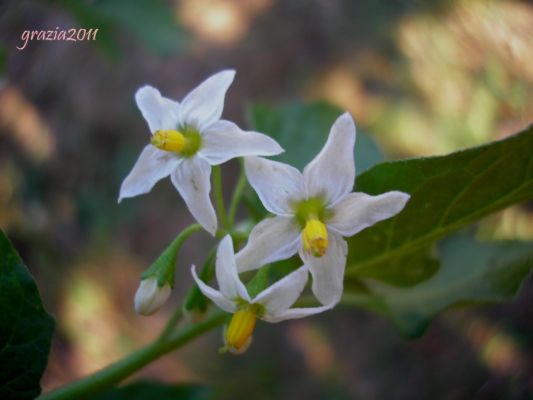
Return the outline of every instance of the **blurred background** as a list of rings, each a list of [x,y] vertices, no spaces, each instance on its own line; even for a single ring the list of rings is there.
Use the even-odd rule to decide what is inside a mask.
[[[141,273],[192,219],[169,180],[162,180],[151,193],[116,204],[119,187],[147,140],[148,128],[133,100],[134,91],[143,84],[155,85],[166,96],[179,100],[205,77],[223,68],[235,68],[238,76],[228,92],[224,116],[249,129],[247,109],[254,102],[281,106],[287,102],[324,100],[353,113],[359,127],[372,136],[389,159],[440,154],[502,138],[527,126],[533,116],[533,1],[303,0],[185,0],[179,1],[119,0],[53,1],[3,0],[0,6],[0,226],[14,242],[36,279],[46,307],[57,317],[57,328],[42,388],[49,390],[102,367],[153,339],[192,282],[188,270],[214,243],[204,232],[189,240],[179,256],[175,294],[161,312],[149,318],[135,315],[131,304]],[[214,332],[153,364],[135,376],[174,383],[196,383],[212,385],[216,398],[293,399],[524,399],[533,397],[533,285],[530,277],[515,300],[505,304],[449,311],[437,319],[424,337],[413,342],[400,337],[390,321],[362,310],[338,310],[305,320],[273,325],[259,323],[251,350],[241,357],[218,356],[222,332]],[[478,235],[487,238],[533,239],[533,207],[521,204],[483,220]],[[21,51],[23,30],[99,28],[96,41],[32,41]],[[237,164],[231,163],[222,169],[228,196],[236,180]]]

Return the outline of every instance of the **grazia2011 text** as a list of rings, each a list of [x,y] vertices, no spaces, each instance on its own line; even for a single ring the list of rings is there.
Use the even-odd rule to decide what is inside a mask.
[[[21,35],[21,45],[16,47],[19,50],[24,50],[28,45],[30,41],[75,41],[73,42],[82,41],[95,41],[99,29],[72,28],[64,30],[60,30],[57,26],[54,30],[24,30]]]

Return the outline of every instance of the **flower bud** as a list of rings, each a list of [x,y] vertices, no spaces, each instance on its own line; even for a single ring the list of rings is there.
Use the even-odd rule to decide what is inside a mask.
[[[134,305],[136,313],[147,316],[156,312],[166,301],[170,295],[171,291],[171,286],[167,283],[160,287],[158,284],[157,277],[153,276],[142,280],[136,293],[134,300]]]

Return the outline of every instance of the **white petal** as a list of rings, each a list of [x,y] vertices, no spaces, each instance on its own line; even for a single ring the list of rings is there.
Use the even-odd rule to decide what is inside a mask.
[[[297,253],[300,241],[299,236],[299,229],[292,217],[274,217],[263,220],[252,229],[246,246],[236,254],[236,261],[239,272],[257,269],[266,264],[276,261],[286,259]]]
[[[195,219],[210,233],[214,236],[217,229],[217,223],[216,214],[209,196],[211,185],[210,181],[211,167],[207,161],[201,157],[195,156],[195,157],[184,159],[171,175],[171,180],[183,198],[189,210]]]
[[[235,70],[224,70],[209,77],[189,93],[182,102],[181,116],[185,122],[194,126],[200,130],[214,122],[220,119],[223,109],[225,95],[234,78],[235,74]]]
[[[373,196],[362,193],[350,193],[334,206],[332,218],[327,223],[328,227],[346,237],[352,236],[364,229],[375,224],[380,221],[394,216],[402,210],[410,197],[407,193],[392,191],[377,196]]]
[[[156,312],[167,300],[171,293],[171,286],[167,283],[160,287],[159,287],[156,276],[141,280],[138,290],[136,292],[134,300],[134,306],[136,313],[147,316]]]
[[[331,129],[327,142],[321,151],[305,168],[303,172],[306,190],[309,197],[324,197],[328,205],[332,205],[346,194],[352,191],[355,178],[355,172],[354,149],[356,133],[354,121],[349,113],[345,113],[336,120]]]
[[[145,86],[137,90],[135,97],[137,105],[148,124],[151,134],[160,129],[176,129],[179,118],[179,103],[170,99],[163,97],[158,90],[150,86]]]
[[[167,152],[162,151],[151,145],[147,145],[141,153],[133,168],[121,185],[118,202],[125,198],[132,197],[149,192],[158,181],[168,176],[177,167],[181,160],[177,157]]]
[[[234,300],[243,299],[250,302],[250,298],[246,288],[239,278],[236,265],[232,240],[230,235],[226,235],[221,241],[217,249],[216,268],[216,276],[220,291],[226,298]]]
[[[302,308],[295,308],[289,309],[275,316],[271,316],[269,315],[262,318],[268,322],[275,323],[291,319],[296,319],[305,317],[323,312],[333,308],[336,303],[333,303],[328,305],[316,307]]]
[[[198,278],[194,264],[191,268],[191,272],[194,279],[200,290],[203,294],[214,302],[218,307],[227,312],[232,313],[236,312],[236,304],[232,301],[223,296],[222,293],[205,284],[205,283]]]
[[[245,169],[248,180],[251,185],[257,193],[265,208],[272,213],[283,216],[290,216],[294,214],[292,207],[292,203],[305,197],[302,175],[297,169],[287,164],[257,157],[245,157]]]
[[[329,245],[325,255],[321,257],[315,257],[300,248],[300,256],[310,271],[313,277],[312,291],[320,302],[324,305],[331,304],[336,304],[340,299],[342,295],[344,274],[346,264],[347,250],[347,245],[344,239],[338,234],[328,230]]]
[[[270,156],[279,154],[284,151],[275,140],[261,133],[241,130],[236,124],[224,120],[220,120],[208,126],[203,133],[203,139],[201,153],[212,165],[217,165],[236,157],[253,156]]]
[[[308,277],[308,270],[306,266],[302,266],[278,281],[261,292],[253,299],[252,303],[258,303],[264,306],[266,310],[266,315],[274,317],[279,315],[286,311],[298,298],[305,287]]]

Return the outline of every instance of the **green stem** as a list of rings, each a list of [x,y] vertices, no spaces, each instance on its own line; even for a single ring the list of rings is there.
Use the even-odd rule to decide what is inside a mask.
[[[178,307],[174,312],[159,337],[158,340],[164,340],[170,335],[171,335],[177,325],[183,316],[183,311],[181,307]]]
[[[130,375],[156,359],[169,352],[181,347],[193,339],[202,334],[223,323],[225,318],[225,314],[221,312],[216,312],[201,322],[193,325],[188,326],[168,339],[162,340],[157,340],[149,345],[136,351],[125,358],[91,375],[53,391],[40,396],[39,400],[66,400],[84,398],[112,387]]]
[[[225,209],[222,188],[222,181],[221,170],[220,166],[214,166],[212,171],[213,171],[214,190],[215,202],[217,212],[221,225],[225,229],[227,229],[228,223]]]
[[[237,208],[243,193],[245,187],[247,182],[243,167],[241,164],[241,170],[234,192],[230,204],[228,216],[228,224],[229,228],[232,228],[234,223]]]
[[[197,285],[193,285],[189,290],[185,297],[184,303],[184,309],[188,311],[195,309],[195,308],[203,312],[206,310],[207,306],[204,295],[200,290]],[[209,281],[211,279],[213,270],[212,266],[215,258],[217,248],[213,247],[209,253],[202,267],[200,274],[200,278],[205,282]]]
[[[168,282],[173,283],[174,279],[176,260],[177,254],[181,248],[186,239],[194,233],[203,229],[201,225],[197,224],[191,224],[179,233],[177,237],[173,241],[161,254],[158,258],[149,268],[145,270],[141,276],[142,280],[154,275],[158,276],[159,285],[161,286]]]

